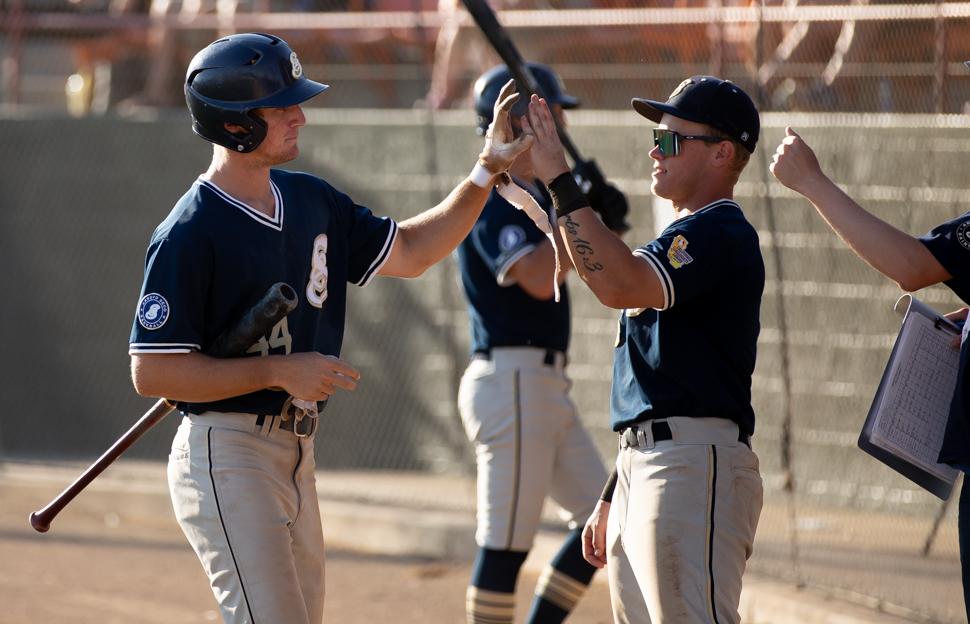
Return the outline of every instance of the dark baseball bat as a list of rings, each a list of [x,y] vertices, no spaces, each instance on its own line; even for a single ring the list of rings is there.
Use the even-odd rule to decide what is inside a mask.
[[[494,12],[485,0],[461,0],[482,32],[509,69],[519,88],[528,97],[535,94],[542,98],[546,97],[541,87],[535,79],[505,28],[500,24]],[[577,164],[584,160],[563,126],[555,119],[558,135],[565,150]]]
[[[255,343],[296,307],[298,300],[293,288],[282,282],[271,287],[262,298],[235,323],[220,335],[206,353],[212,357],[225,358],[241,356]],[[47,532],[54,517],[86,487],[148,431],[175,408],[176,404],[162,398],[97,460],[69,486],[42,510],[31,513],[29,517],[31,526],[38,532]]]

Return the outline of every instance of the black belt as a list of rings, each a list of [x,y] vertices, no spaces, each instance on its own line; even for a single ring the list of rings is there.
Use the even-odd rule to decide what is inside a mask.
[[[671,428],[666,421],[661,421],[655,420],[651,422],[651,429],[654,441],[664,441],[673,439]],[[638,435],[640,428],[637,424],[620,431],[620,438],[630,447],[640,447]],[[749,435],[739,428],[739,432],[738,441],[743,443],[750,447]]]
[[[314,434],[317,427],[318,417],[304,417],[298,422],[294,416],[286,420],[281,420],[279,427],[280,430],[293,432],[298,437],[308,437]],[[256,427],[262,427],[266,419],[266,415],[258,415],[256,421]]]
[[[562,352],[553,349],[545,349],[543,364],[550,366],[554,366],[556,361],[556,355]],[[491,355],[490,350],[477,350],[472,353],[471,357],[472,361],[478,359],[483,360],[491,360]]]

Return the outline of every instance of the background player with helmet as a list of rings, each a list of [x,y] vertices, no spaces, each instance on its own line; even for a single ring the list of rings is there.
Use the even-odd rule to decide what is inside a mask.
[[[512,623],[515,613],[515,587],[518,573],[532,546],[547,494],[560,505],[573,530],[552,562],[542,572],[527,623],[559,623],[574,609],[596,570],[582,558],[581,526],[592,510],[607,472],[568,395],[570,383],[563,372],[570,331],[569,298],[564,283],[567,271],[557,272],[555,244],[533,222],[533,218],[505,199],[501,193],[494,189],[472,231],[457,249],[462,284],[469,312],[472,356],[459,388],[459,408],[466,431],[476,448],[478,471],[478,552],[465,603],[468,623]],[[541,209],[536,213],[563,252],[561,239],[550,225],[551,199],[541,181],[536,179],[527,150],[516,158],[510,171],[514,184],[528,192]],[[484,73],[473,87],[480,134],[492,123],[492,102],[512,76],[503,64]],[[594,181],[585,180],[602,213],[613,219],[613,228],[622,229],[627,206],[624,194],[606,183],[593,162],[584,171],[596,173]],[[558,76],[545,65],[530,62],[529,67],[563,124],[562,109],[576,107],[579,100],[565,94]],[[527,113],[527,102],[519,102],[511,110],[511,123],[516,135],[522,134],[518,117]],[[557,284],[562,286],[558,302],[555,297]]]
[[[573,173],[593,208],[609,229],[621,235],[630,229],[625,217],[628,212],[628,203],[624,194],[606,180],[593,159],[575,163]],[[478,133],[484,135],[492,119],[492,106],[503,85],[512,78],[512,74],[504,64],[490,69],[477,80],[473,87],[473,98],[477,115]],[[579,106],[579,100],[564,93],[563,83],[560,77],[548,67],[540,63],[526,62],[539,85],[549,98],[549,104],[564,110]],[[527,113],[528,103],[520,100],[509,115],[514,129],[519,128],[518,119]]]
[[[970,212],[942,224],[918,238],[895,228],[862,208],[824,174],[812,149],[790,126],[772,159],[770,170],[781,183],[809,199],[819,213],[848,246],[871,266],[897,283],[903,291],[912,292],[940,283],[946,284],[964,303],[970,303]],[[965,609],[970,616],[970,488],[966,485],[970,470],[970,380],[966,379],[970,371],[970,342],[967,338],[970,329],[965,325],[960,339],[955,340],[954,347],[959,348],[958,374],[938,462],[950,465],[965,472],[958,505],[958,535]],[[945,315],[955,322],[967,322],[968,308]]]
[[[672,201],[678,218],[653,241],[632,251],[596,218],[569,172],[547,103],[533,96],[525,132],[537,138],[531,150],[535,170],[551,190],[563,238],[576,270],[603,304],[620,310],[611,396],[611,424],[621,440],[615,471],[584,531],[584,553],[590,562],[608,568],[616,622],[700,622],[737,623],[743,571],[752,546],[764,496],[757,458],[748,445],[755,422],[750,400],[765,274],[758,236],[732,198],[736,182],[756,145],[760,127],[759,114],[748,96],[735,85],[709,76],[696,76],[683,81],[665,103],[633,99],[636,112],[660,124],[654,131],[652,193]]]
[[[299,104],[328,88],[304,77],[298,57],[283,40],[266,34],[241,34],[217,40],[196,55],[187,72],[185,90],[196,133],[214,143],[212,163],[154,233],[148,250],[143,288],[131,336],[132,376],[138,394],[172,398],[185,416],[173,443],[168,476],[177,519],[203,564],[226,623],[320,623],[325,589],[323,542],[314,478],[313,439],[319,411],[336,388],[354,389],[360,373],[339,358],[344,327],[347,281],[364,287],[376,274],[413,278],[450,253],[472,227],[495,179],[532,140],[512,140],[506,114],[516,98],[512,82],[504,89],[483,151],[471,174],[441,204],[399,224],[375,215],[317,177],[271,168],[297,157],[299,129],[306,121]],[[259,356],[218,361],[202,354],[228,323],[251,306],[269,285],[284,280],[301,293],[298,307],[250,350]]]

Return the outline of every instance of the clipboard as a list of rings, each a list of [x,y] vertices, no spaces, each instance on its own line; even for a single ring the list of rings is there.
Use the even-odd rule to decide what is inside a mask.
[[[959,327],[907,293],[897,301],[894,308],[903,318],[901,328],[858,440],[859,448],[943,500],[949,499],[959,470],[936,462],[942,442],[952,397],[956,386],[959,352],[948,345],[953,338],[962,335]]]

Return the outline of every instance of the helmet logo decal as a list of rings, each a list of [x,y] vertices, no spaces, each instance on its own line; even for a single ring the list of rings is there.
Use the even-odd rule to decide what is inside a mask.
[[[303,74],[303,70],[301,65],[295,52],[291,52],[290,57],[290,61],[292,65],[292,75],[294,79],[299,79]]]

